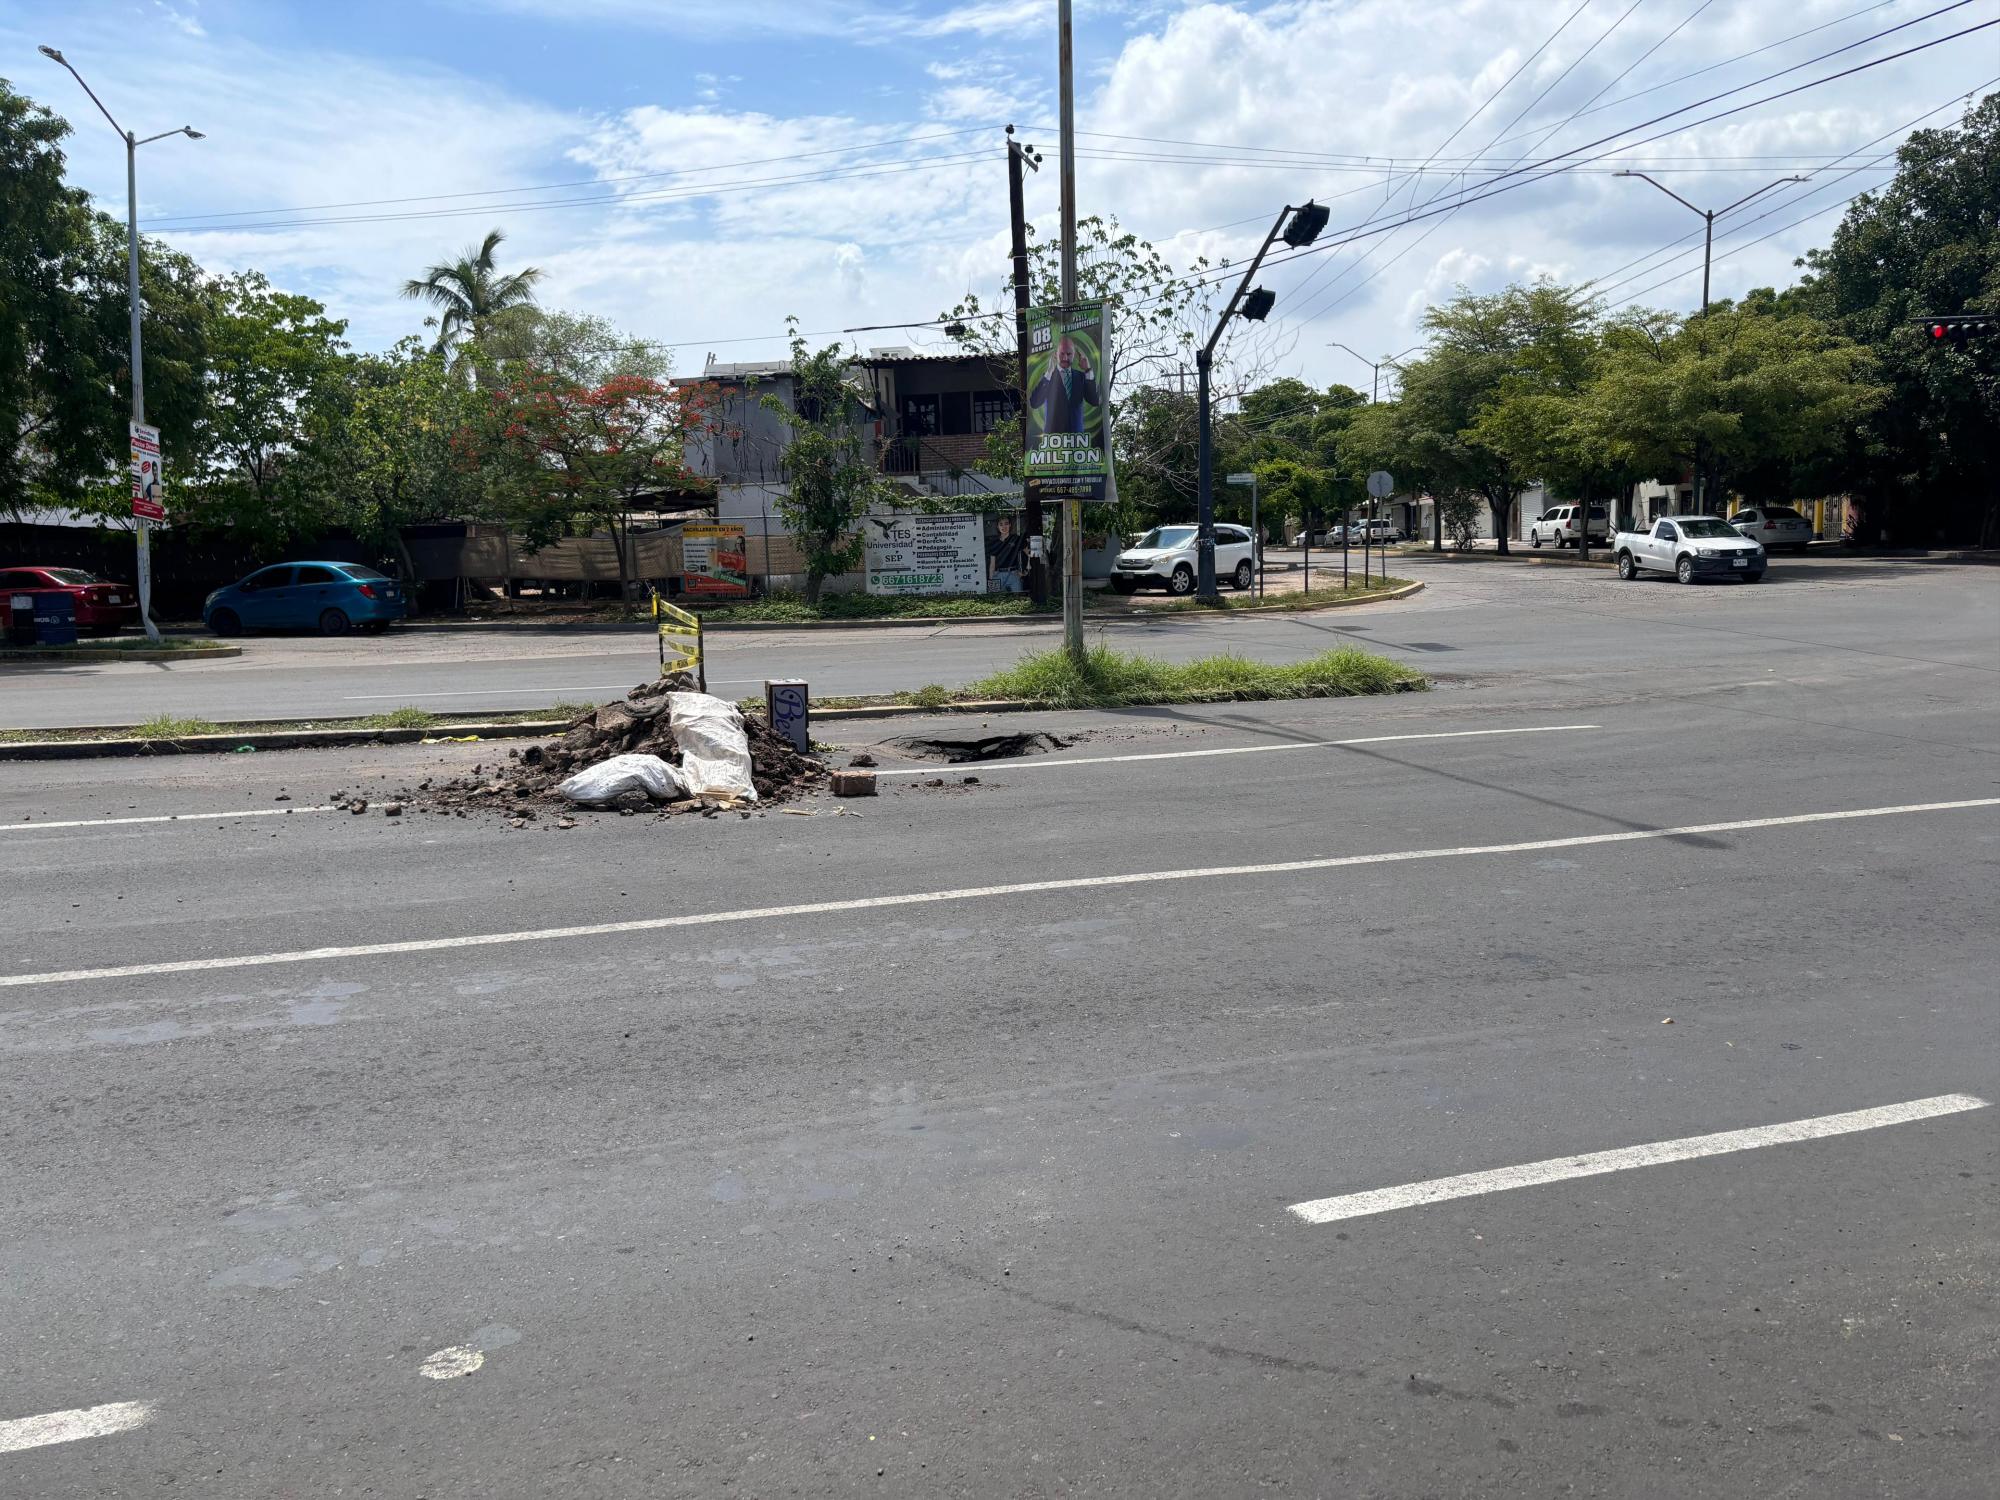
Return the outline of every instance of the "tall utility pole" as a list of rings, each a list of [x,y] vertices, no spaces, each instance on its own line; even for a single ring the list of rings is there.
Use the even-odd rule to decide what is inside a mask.
[[[1709,310],[1712,262],[1713,225],[1716,220],[1781,185],[1803,183],[1808,179],[1801,176],[1788,176],[1773,181],[1718,210],[1703,210],[1645,173],[1623,170],[1614,175],[1624,177],[1635,177],[1646,181],[1702,218],[1704,222],[1704,253],[1701,313],[1705,318]],[[1698,451],[1696,463],[1694,507],[1698,513],[1705,504],[1705,466]],[[1582,519],[1587,548],[1588,510]]]
[[[1077,301],[1075,240],[1077,223],[1075,165],[1072,0],[1059,0],[1059,93],[1061,224],[1061,302],[1066,317]],[[1082,619],[1083,570],[1082,503],[1072,495],[1063,504],[1063,624],[1065,649],[1072,660],[1081,663],[1085,654]],[[1106,412],[1106,438],[1109,442],[1109,416]],[[1108,382],[1111,372],[1107,369],[1103,376]]]
[[[40,53],[65,68],[83,89],[125,143],[127,162],[128,208],[128,285],[131,391],[131,422],[145,424],[141,326],[140,253],[136,201],[136,151],[139,146],[174,135],[183,135],[192,140],[203,139],[202,133],[186,126],[142,138],[123,128],[58,49],[41,45]],[[149,640],[161,639],[151,611],[150,519],[142,515],[137,518],[137,579],[140,617]]]
[[[1022,437],[1025,450],[1030,395],[1027,314],[1031,299],[1024,199],[1024,170],[1039,170],[1040,159],[1031,146],[1024,146],[1014,138],[1014,125],[1006,125],[1009,172],[1012,274],[1017,340],[1017,379]],[[1043,506],[1038,492],[1030,488],[1025,502],[1024,531],[1028,553],[1028,592],[1037,605],[1045,604],[1048,597],[1048,575],[1045,551]]]

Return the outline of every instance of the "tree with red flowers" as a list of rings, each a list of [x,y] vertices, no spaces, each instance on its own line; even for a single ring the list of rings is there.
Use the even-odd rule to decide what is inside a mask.
[[[720,392],[710,383],[671,385],[650,375],[619,374],[593,385],[544,370],[526,368],[492,392],[491,426],[481,445],[502,493],[498,498],[512,528],[531,549],[575,533],[608,532],[618,562],[621,598],[633,597],[630,521],[633,513],[676,507],[692,495],[714,494],[714,481],[688,467],[689,441],[719,430]]]

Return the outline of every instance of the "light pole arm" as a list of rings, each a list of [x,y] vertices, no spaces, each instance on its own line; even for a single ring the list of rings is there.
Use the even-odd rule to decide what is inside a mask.
[[[120,135],[130,140],[130,135],[116,120],[77,70],[57,50],[44,46],[39,49],[43,54],[65,68],[76,80],[107,120]]]
[[[1699,208],[1669,188],[1644,173],[1626,170],[1615,174],[1624,177],[1631,177],[1646,181],[1693,212],[1705,218],[1709,217],[1708,212]]]
[[[1781,185],[1803,183],[1808,179],[1801,176],[1789,176],[1767,184],[1737,200],[1726,207],[1717,211],[1715,216],[1719,218],[1729,213]]]
[[[1272,244],[1282,231],[1288,218],[1294,211],[1292,205],[1286,205],[1280,212],[1256,254],[1232,293],[1229,300],[1201,352],[1203,359],[1212,362],[1215,348]]]

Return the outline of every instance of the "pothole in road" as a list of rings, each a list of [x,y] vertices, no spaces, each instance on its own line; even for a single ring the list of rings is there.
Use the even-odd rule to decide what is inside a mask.
[[[1018,758],[1067,748],[1077,742],[1077,737],[1063,737],[1045,732],[1030,731],[968,737],[906,736],[885,741],[883,746],[915,759],[957,764]]]

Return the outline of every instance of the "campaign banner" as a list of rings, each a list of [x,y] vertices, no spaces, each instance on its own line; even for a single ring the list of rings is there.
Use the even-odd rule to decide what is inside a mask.
[[[1110,308],[1106,302],[1093,301],[1066,308],[1048,306],[1028,309],[1028,400],[1025,442],[1025,482],[1029,495],[1049,504],[1074,499],[1100,503],[1113,498],[1109,411],[1111,367]]]
[[[159,428],[133,421],[129,425],[130,441],[130,466],[132,493],[131,514],[153,522],[165,520],[163,465],[160,452]]]
[[[686,524],[682,530],[683,574],[683,595],[699,598],[747,597],[751,593],[744,528],[740,525]]]
[[[893,513],[863,517],[867,592],[882,595],[933,594],[980,594],[987,589],[987,550],[983,518],[976,514]]]

